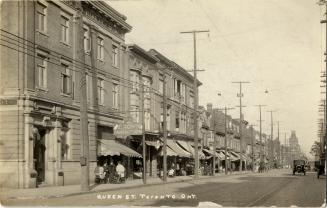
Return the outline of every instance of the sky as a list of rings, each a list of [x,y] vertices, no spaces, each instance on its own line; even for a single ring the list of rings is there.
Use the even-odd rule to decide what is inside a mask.
[[[235,118],[239,118],[239,99],[237,95],[240,86],[231,82],[242,81],[251,82],[242,86],[243,98],[242,97],[244,118],[259,129],[259,108],[254,105],[262,104],[267,106],[262,107],[263,131],[270,135],[270,123],[271,119],[269,110],[273,110],[274,128],[274,137],[277,137],[277,121],[280,121],[280,139],[284,144],[285,132],[288,139],[292,130],[296,131],[302,149],[308,155],[312,144],[317,138],[318,105],[322,96],[320,86],[320,72],[324,69],[323,54],[325,42],[325,26],[320,24],[324,9],[317,5],[315,0],[169,0],[107,0],[108,4],[123,14],[127,16],[127,21],[133,28],[131,32],[126,35],[126,42],[136,44],[147,50],[154,48],[189,71],[193,68],[193,40],[191,34],[181,34],[182,31],[199,30],[210,30],[209,34],[203,33],[197,35],[197,67],[205,71],[198,72],[198,78],[203,84],[199,89],[199,104],[205,106],[210,102],[215,107],[221,108],[225,106],[236,108],[228,113]]]

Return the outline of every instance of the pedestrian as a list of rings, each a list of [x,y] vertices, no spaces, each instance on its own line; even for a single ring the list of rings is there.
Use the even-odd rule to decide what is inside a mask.
[[[118,182],[123,182],[125,178],[125,168],[121,163],[119,160],[118,163],[116,167],[116,171],[118,175]]]

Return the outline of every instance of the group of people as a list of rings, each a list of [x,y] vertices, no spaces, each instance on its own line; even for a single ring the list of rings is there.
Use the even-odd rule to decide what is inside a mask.
[[[98,183],[124,183],[125,181],[125,167],[120,163],[122,162],[118,161],[118,164],[115,166],[113,162],[111,161],[109,165],[105,161],[103,165],[97,165],[94,172],[95,174],[95,182]]]

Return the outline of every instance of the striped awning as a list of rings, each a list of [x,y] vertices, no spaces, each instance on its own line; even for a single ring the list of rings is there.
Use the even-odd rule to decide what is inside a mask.
[[[178,140],[177,143],[183,147],[186,151],[190,152],[194,159],[195,151],[194,149],[189,142]],[[199,158],[201,159],[205,159],[205,156],[203,152],[199,150],[198,153]]]
[[[97,155],[100,156],[113,156],[118,155],[116,156],[123,155],[131,157],[142,157],[142,155],[141,155],[137,152],[123,144],[115,140],[109,139],[98,139],[98,150]]]
[[[224,158],[221,156],[222,155],[217,152],[215,152],[215,155],[213,151],[214,150],[211,150],[203,149],[203,151],[208,153],[209,154],[213,156],[214,155],[220,159],[218,160],[222,160]]]
[[[191,153],[190,153],[186,151],[182,148],[173,140],[168,139],[167,141],[167,145],[175,152],[177,153],[179,157],[184,157],[189,158],[191,157]]]
[[[178,154],[168,146],[167,147],[166,151],[167,149],[166,153],[167,151],[167,156],[178,156]],[[162,147],[159,153],[160,156],[163,156],[163,149]]]

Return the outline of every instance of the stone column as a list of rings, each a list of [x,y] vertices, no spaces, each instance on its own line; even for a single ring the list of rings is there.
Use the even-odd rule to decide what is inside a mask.
[[[35,188],[36,186],[36,181],[37,173],[34,168],[34,142],[36,138],[37,133],[37,129],[33,127],[33,119],[29,114],[25,114],[24,120],[25,130],[24,134],[25,140],[25,146],[24,148],[25,152],[24,157],[25,161],[25,165],[24,188]]]

